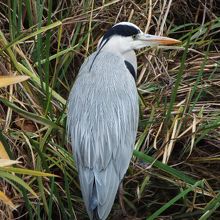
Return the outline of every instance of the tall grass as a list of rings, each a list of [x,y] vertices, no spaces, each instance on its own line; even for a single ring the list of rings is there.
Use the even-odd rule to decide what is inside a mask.
[[[194,1],[186,5],[184,1],[111,1],[76,1],[70,0],[58,1],[24,0],[16,1],[8,0],[0,3],[0,75],[26,75],[30,77],[28,81],[2,88],[0,94],[0,219],[88,219],[82,199],[76,170],[72,156],[71,149],[66,136],[66,104],[69,92],[84,59],[95,50],[98,40],[111,25],[119,21],[131,21],[147,32],[166,35],[183,40],[183,46],[147,49],[138,52],[138,76],[137,84],[140,97],[140,121],[134,155],[131,165],[124,180],[124,195],[125,211],[130,219],[216,219],[220,218],[219,207],[220,202],[219,189],[220,184],[219,173],[220,113],[219,40],[220,14],[217,7],[217,1],[211,1],[204,4],[200,1]],[[109,219],[124,218],[117,197]]]

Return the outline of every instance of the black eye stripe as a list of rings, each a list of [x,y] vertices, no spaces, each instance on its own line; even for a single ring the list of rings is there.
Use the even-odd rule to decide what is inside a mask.
[[[107,39],[111,38],[113,36],[121,36],[125,37],[137,35],[139,32],[140,34],[140,30],[132,26],[128,25],[124,25],[120,24],[122,25],[117,25],[108,30],[103,37],[102,41],[101,41],[100,45]]]
[[[139,33],[141,33],[139,32],[141,31],[136,28],[132,26],[128,25],[117,25],[113,27],[108,31],[107,30],[106,34],[103,36],[107,38],[113,35],[126,36],[124,37],[129,36],[135,35]]]

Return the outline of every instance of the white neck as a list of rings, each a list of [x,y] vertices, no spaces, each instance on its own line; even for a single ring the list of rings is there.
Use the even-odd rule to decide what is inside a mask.
[[[131,63],[135,70],[136,72],[137,68],[137,61],[135,51],[128,45],[130,45],[129,43],[125,43],[125,38],[123,38],[119,36],[114,36],[114,38],[109,40],[102,48],[102,49],[100,50],[105,51],[118,55],[117,56],[123,57],[122,58],[130,63]],[[128,38],[127,40],[129,40]]]

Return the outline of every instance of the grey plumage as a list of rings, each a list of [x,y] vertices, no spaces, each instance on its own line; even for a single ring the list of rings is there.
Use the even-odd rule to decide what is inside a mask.
[[[80,69],[78,76],[69,96],[67,119],[68,132],[70,136],[76,165],[79,173],[80,184],[83,197],[90,220],[97,219],[105,220],[109,213],[113,204],[120,183],[128,167],[134,146],[138,123],[138,117],[139,113],[138,104],[138,96],[134,78],[136,78],[137,68],[136,54],[133,50],[153,45],[178,43],[179,41],[169,38],[145,34],[134,24],[127,22],[121,22],[112,27],[100,40],[97,51],[88,57]]]
[[[93,53],[85,62],[81,68],[77,79],[71,92],[68,108],[68,127],[71,137],[74,155],[79,174],[82,193],[90,218],[93,219],[93,211],[97,208],[98,215],[100,219],[106,219],[112,207],[119,184],[123,177],[128,167],[134,146],[138,122],[138,97],[135,82],[125,65],[124,60],[120,57],[109,52],[101,51],[97,57],[90,71],[88,71],[97,52]]]

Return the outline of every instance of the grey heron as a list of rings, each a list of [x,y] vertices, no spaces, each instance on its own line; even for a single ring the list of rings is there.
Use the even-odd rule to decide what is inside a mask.
[[[170,38],[152,35],[143,33],[137,26],[129,22],[120,22],[115,25],[105,33],[98,43],[97,50],[86,59],[81,67],[78,75],[69,96],[68,105],[67,122],[68,132],[70,136],[75,162],[79,176],[81,190],[87,211],[90,219],[96,219],[105,220],[110,213],[119,185],[127,171],[134,147],[138,124],[139,112],[138,95],[135,80],[137,72],[137,60],[134,50],[149,46],[154,46],[164,44],[175,44],[181,41]]]

